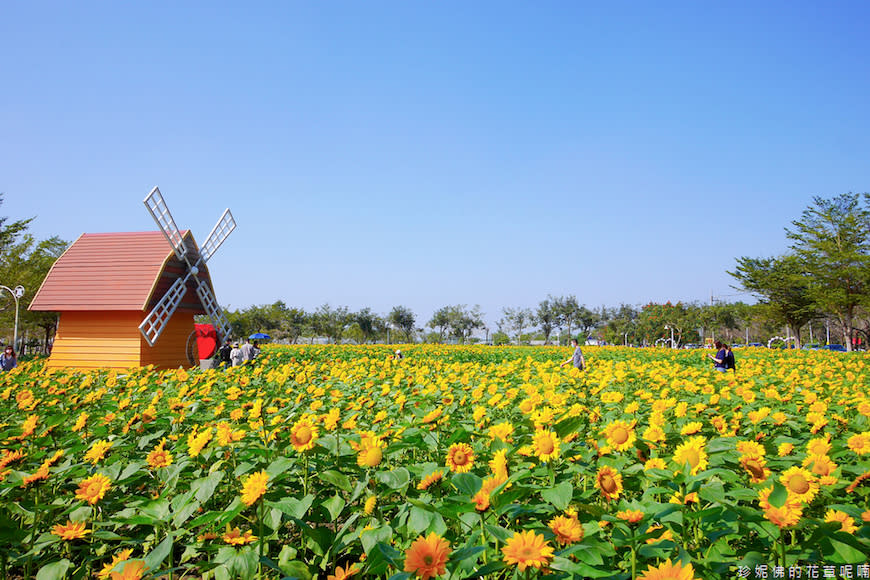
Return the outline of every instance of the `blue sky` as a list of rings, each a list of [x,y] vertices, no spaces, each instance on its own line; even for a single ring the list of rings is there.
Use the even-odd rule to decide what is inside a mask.
[[[324,303],[386,312],[399,303],[413,308],[422,326],[440,305],[479,304],[492,323],[504,307],[533,306],[548,295],[574,294],[589,307],[671,300],[739,299],[727,273],[737,256],[775,255],[787,247],[783,230],[817,196],[870,190],[870,45],[870,4],[863,2],[251,2],[82,2],[5,2],[0,10],[0,189],[6,196],[0,215],[36,217],[33,233],[73,240],[83,232],[154,230],[141,199],[158,184],[179,224],[202,241],[225,206],[231,208],[240,226],[209,264],[219,300],[231,309],[278,300],[311,310]]]

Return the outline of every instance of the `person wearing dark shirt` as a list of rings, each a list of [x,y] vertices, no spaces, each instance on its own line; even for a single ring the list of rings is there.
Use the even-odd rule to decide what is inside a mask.
[[[571,345],[575,348],[572,356],[561,364],[560,367],[564,367],[568,364],[572,364],[577,370],[582,371],[584,370],[586,365],[585,360],[577,339],[571,339]]]
[[[707,357],[714,361],[714,370],[721,372],[727,372],[726,360],[728,355],[728,350],[724,344],[717,340],[714,345],[717,350],[716,356],[708,354]]]
[[[225,364],[225,366],[231,366],[231,361],[230,356],[232,349],[232,345],[230,341],[226,340],[219,350],[219,354],[220,362]]]

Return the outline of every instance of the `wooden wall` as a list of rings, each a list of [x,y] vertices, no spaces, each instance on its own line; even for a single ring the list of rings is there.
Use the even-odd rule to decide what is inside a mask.
[[[138,311],[66,311],[61,314],[52,352],[47,367],[72,367],[82,369],[109,368],[122,369],[153,364],[160,368],[189,367],[186,352],[187,338],[194,329],[193,315],[185,312],[176,312],[153,348],[149,347],[137,328],[146,314]]]
[[[182,311],[176,311],[165,328],[153,347],[149,347],[143,337],[141,344],[141,365],[153,364],[159,368],[191,367],[186,354],[186,347],[188,338],[194,331],[194,319],[193,314]],[[142,317],[146,316],[143,312]]]

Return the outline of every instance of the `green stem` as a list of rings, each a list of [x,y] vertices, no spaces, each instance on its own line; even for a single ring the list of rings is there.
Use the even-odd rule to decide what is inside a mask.
[[[267,503],[260,497],[260,506],[257,512],[258,528],[258,532],[260,535],[260,559],[257,563],[257,568],[259,571],[261,579],[263,576],[263,557],[265,546],[265,539],[263,536],[263,511]]]
[[[309,465],[308,454],[303,454],[304,462],[304,470],[303,493],[303,497],[307,496],[308,492]]]
[[[631,576],[632,580],[636,580],[636,551],[633,545],[630,547],[631,551]]]
[[[485,521],[484,513],[481,511],[480,515],[481,543],[485,546],[486,542]],[[483,555],[483,562],[485,566],[488,563],[487,558],[487,550],[484,550]]]

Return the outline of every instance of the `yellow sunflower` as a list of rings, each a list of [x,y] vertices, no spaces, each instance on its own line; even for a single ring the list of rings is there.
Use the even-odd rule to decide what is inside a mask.
[[[607,440],[607,444],[613,449],[617,451],[624,451],[631,448],[636,440],[636,435],[634,429],[634,425],[621,420],[617,420],[610,423],[604,428],[603,432]]]
[[[315,424],[310,420],[303,418],[296,422],[291,429],[291,444],[297,452],[302,452],[307,451],[313,448],[318,435],[318,430]]]
[[[670,559],[668,559],[657,567],[650,565],[645,572],[638,576],[638,580],[695,580],[694,572],[691,562],[684,567],[678,562],[672,564]]]
[[[796,525],[802,516],[803,505],[800,500],[788,493],[785,503],[779,507],[772,505],[769,501],[769,497],[773,490],[772,486],[760,490],[759,495],[759,505],[763,512],[764,517],[776,525],[781,528],[790,527]]]
[[[532,530],[515,532],[512,537],[507,540],[505,545],[502,549],[504,562],[509,565],[516,564],[519,571],[523,572],[530,567],[541,569],[546,567],[553,556],[553,547],[545,540],[544,536],[536,533]]]
[[[103,498],[111,486],[111,482],[109,478],[102,474],[98,473],[81,481],[75,495],[76,499],[81,500],[93,505]]]
[[[570,512],[565,515],[556,516],[548,522],[548,526],[555,536],[555,540],[562,545],[566,545],[579,542],[584,538],[584,532],[582,526],[578,520],[575,512]]]
[[[595,488],[598,488],[607,500],[617,499],[623,490],[622,481],[622,477],[620,473],[611,467],[605,465],[598,469],[596,476]]]
[[[547,462],[559,457],[560,447],[560,441],[556,433],[546,430],[537,430],[533,438],[534,454],[543,462]]]
[[[850,450],[859,455],[870,453],[870,432],[864,432],[853,435],[847,439],[847,445]]]
[[[825,522],[839,522],[841,525],[841,531],[852,534],[858,529],[855,525],[854,519],[846,513],[838,510],[830,509],[825,513]]]
[[[791,495],[792,495],[803,503],[809,503],[815,496],[819,489],[819,484],[816,477],[807,470],[797,466],[793,466],[785,471],[780,477],[779,481],[784,485]]]
[[[261,497],[265,494],[269,476],[267,472],[263,470],[248,476],[243,483],[241,495],[241,501],[247,506],[251,506]]]
[[[689,464],[691,468],[691,474],[694,475],[705,469],[708,463],[707,459],[708,457],[705,450],[706,439],[702,436],[696,436],[681,444],[677,448],[674,453],[674,462],[681,465]]]
[[[473,450],[468,444],[462,443],[454,443],[449,447],[446,460],[446,465],[453,471],[459,473],[467,472],[471,470],[475,458]]]
[[[58,536],[62,539],[67,541],[84,538],[84,536],[91,533],[91,530],[86,529],[86,522],[72,522],[71,520],[64,524],[57,524],[52,529],[52,534]]]

